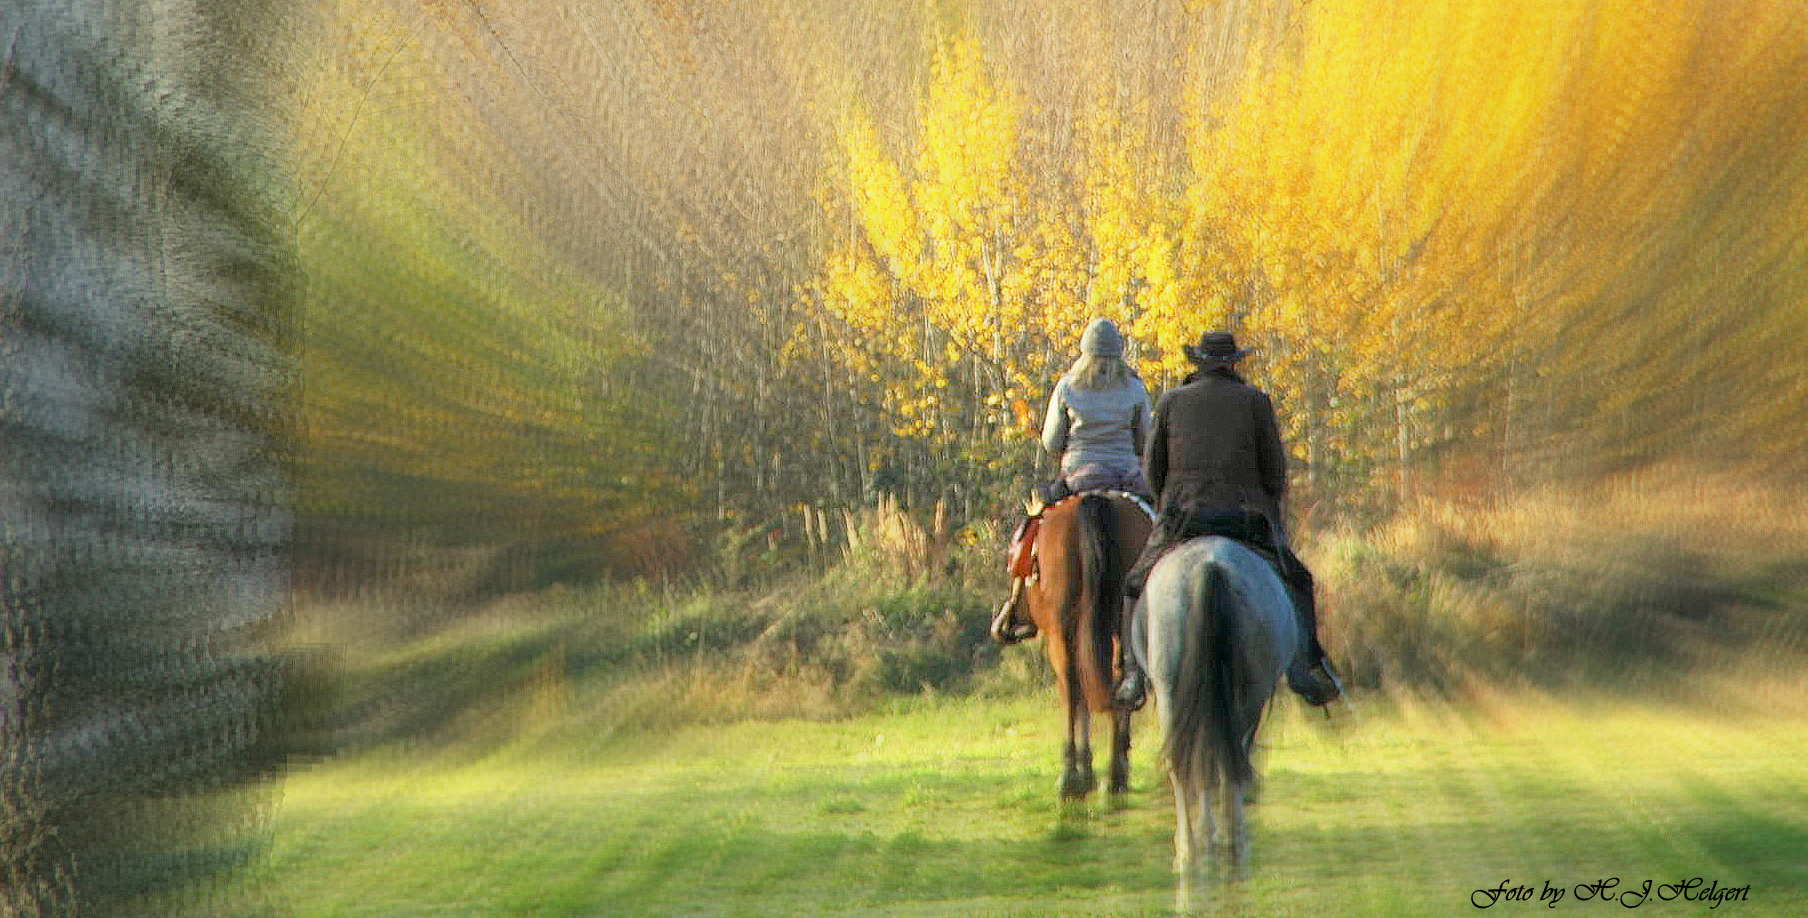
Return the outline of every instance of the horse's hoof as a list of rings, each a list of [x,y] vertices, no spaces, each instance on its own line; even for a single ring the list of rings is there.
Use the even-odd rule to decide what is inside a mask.
[[[1105,802],[1106,811],[1112,813],[1120,813],[1133,808],[1128,792],[1113,789],[1108,795]]]
[[[1247,880],[1250,875],[1247,852],[1240,854],[1233,852],[1225,852],[1218,865],[1218,869],[1221,881],[1226,884],[1236,884]]]
[[[1186,915],[1195,915],[1202,914],[1208,902],[1206,872],[1204,865],[1176,863],[1174,871],[1177,876],[1176,881],[1175,912]]]
[[[1126,795],[1130,790],[1130,769],[1126,760],[1113,765],[1109,780],[1109,792],[1114,795]]]
[[[1060,783],[1059,788],[1060,797],[1064,800],[1081,800],[1096,788],[1096,781],[1091,775],[1071,774],[1064,777]]]

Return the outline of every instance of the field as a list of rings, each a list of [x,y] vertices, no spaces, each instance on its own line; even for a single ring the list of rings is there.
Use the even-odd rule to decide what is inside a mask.
[[[1061,808],[1054,799],[1062,725],[1038,642],[1000,652],[983,634],[997,582],[994,531],[939,548],[931,533],[895,509],[860,520],[848,554],[825,572],[662,592],[634,585],[520,594],[456,616],[363,600],[307,608],[294,639],[331,661],[315,722],[323,760],[293,769],[282,784],[258,887],[297,916],[1155,915],[1170,911],[1172,805],[1145,712],[1128,801]],[[1324,537],[1313,552],[1330,605],[1329,642],[1348,664],[1355,697],[1330,721],[1283,696],[1265,729],[1250,879],[1220,890],[1215,914],[1266,916],[1651,913],[1787,916],[1808,914],[1808,702],[1801,673],[1808,645],[1801,502],[1742,485],[1655,500],[1648,481],[1577,497],[1560,493],[1499,508],[1429,510],[1360,537]]]
[[[1054,801],[1059,721],[1050,699],[1034,689],[1022,697],[902,699],[881,712],[832,721],[745,722],[658,730],[596,732],[579,716],[480,755],[364,754],[293,772],[281,790],[265,889],[299,916],[828,915],[1137,915],[1166,913],[1170,903],[1171,803],[1147,733],[1138,745],[1133,791],[1122,808],[1098,799],[1064,811]],[[1563,887],[1560,903],[1501,899],[1489,912],[1610,913],[1808,915],[1808,712],[1790,675],[1727,679],[1670,700],[1562,700],[1530,692],[1474,695],[1457,706],[1405,696],[1360,698],[1330,722],[1284,698],[1265,733],[1264,783],[1251,817],[1256,846],[1251,879],[1219,893],[1217,913],[1256,916],[1473,914],[1482,889]],[[1576,887],[1612,877],[1624,892],[1654,880],[1647,901],[1579,901]],[[1697,876],[1726,889],[1750,887],[1741,899],[1684,901],[1673,887]]]

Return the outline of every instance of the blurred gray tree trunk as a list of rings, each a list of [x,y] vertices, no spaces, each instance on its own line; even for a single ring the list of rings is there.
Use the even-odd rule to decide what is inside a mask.
[[[0,915],[238,914],[264,910],[233,872],[259,850],[266,774],[280,753],[280,665],[262,646],[285,603],[288,529],[284,475],[293,261],[274,68],[288,34],[265,2],[186,0],[10,0],[0,8],[0,597]]]

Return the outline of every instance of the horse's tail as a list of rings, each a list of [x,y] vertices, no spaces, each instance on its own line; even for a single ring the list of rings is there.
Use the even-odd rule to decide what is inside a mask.
[[[1092,712],[1102,713],[1111,711],[1113,649],[1122,607],[1123,573],[1112,550],[1114,533],[1113,510],[1109,500],[1103,496],[1088,494],[1081,497],[1077,512],[1081,562],[1081,586],[1075,608],[1074,637],[1069,646],[1083,696]]]
[[[1174,711],[1163,754],[1175,774],[1182,774],[1203,753],[1228,780],[1240,783],[1252,780],[1254,772],[1243,738],[1248,731],[1238,722],[1239,714],[1237,659],[1237,621],[1228,582],[1217,561],[1203,564],[1196,620],[1186,631],[1172,702]]]

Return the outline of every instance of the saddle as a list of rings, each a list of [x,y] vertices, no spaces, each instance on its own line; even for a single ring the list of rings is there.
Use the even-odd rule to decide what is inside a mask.
[[[1078,493],[1066,492],[1051,502],[1043,488],[1039,488],[1025,502],[1026,518],[1020,522],[1013,533],[1007,555],[1007,570],[1012,579],[1012,593],[994,617],[990,630],[993,638],[1001,644],[1009,645],[1036,636],[1037,630],[1034,624],[1017,620],[1015,611],[1024,585],[1035,581],[1039,575],[1036,542],[1043,515],[1049,507],[1089,494],[1132,500],[1153,522],[1158,516],[1143,495],[1115,489],[1088,490]]]
[[[1176,545],[1191,539],[1207,536],[1222,536],[1244,544],[1277,566],[1281,565],[1277,538],[1266,515],[1251,511],[1234,508],[1190,507],[1171,510],[1158,521],[1157,525],[1168,529],[1161,544]]]
[[[1026,517],[1013,532],[1007,557],[1007,571],[1014,578],[1025,578],[1034,575],[1036,566],[1035,543],[1043,513],[1050,507],[1090,494],[1130,500],[1154,522],[1158,519],[1156,513],[1144,497],[1132,492],[1114,489],[1087,490],[1075,493],[1062,488],[1057,497],[1050,501],[1050,485],[1039,487],[1025,503]]]
[[[1041,507],[1019,523],[1011,538],[1010,545],[1007,555],[1007,571],[1011,577],[1020,579],[1028,577],[1035,571],[1035,542],[1041,519]]]
[[[1167,552],[1191,539],[1214,535],[1229,538],[1244,545],[1269,562],[1283,579],[1290,581],[1299,573],[1292,569],[1289,553],[1283,551],[1267,516],[1246,509],[1202,506],[1170,508],[1160,516],[1142,555],[1126,576],[1126,595],[1132,598],[1140,596],[1148,575]]]

